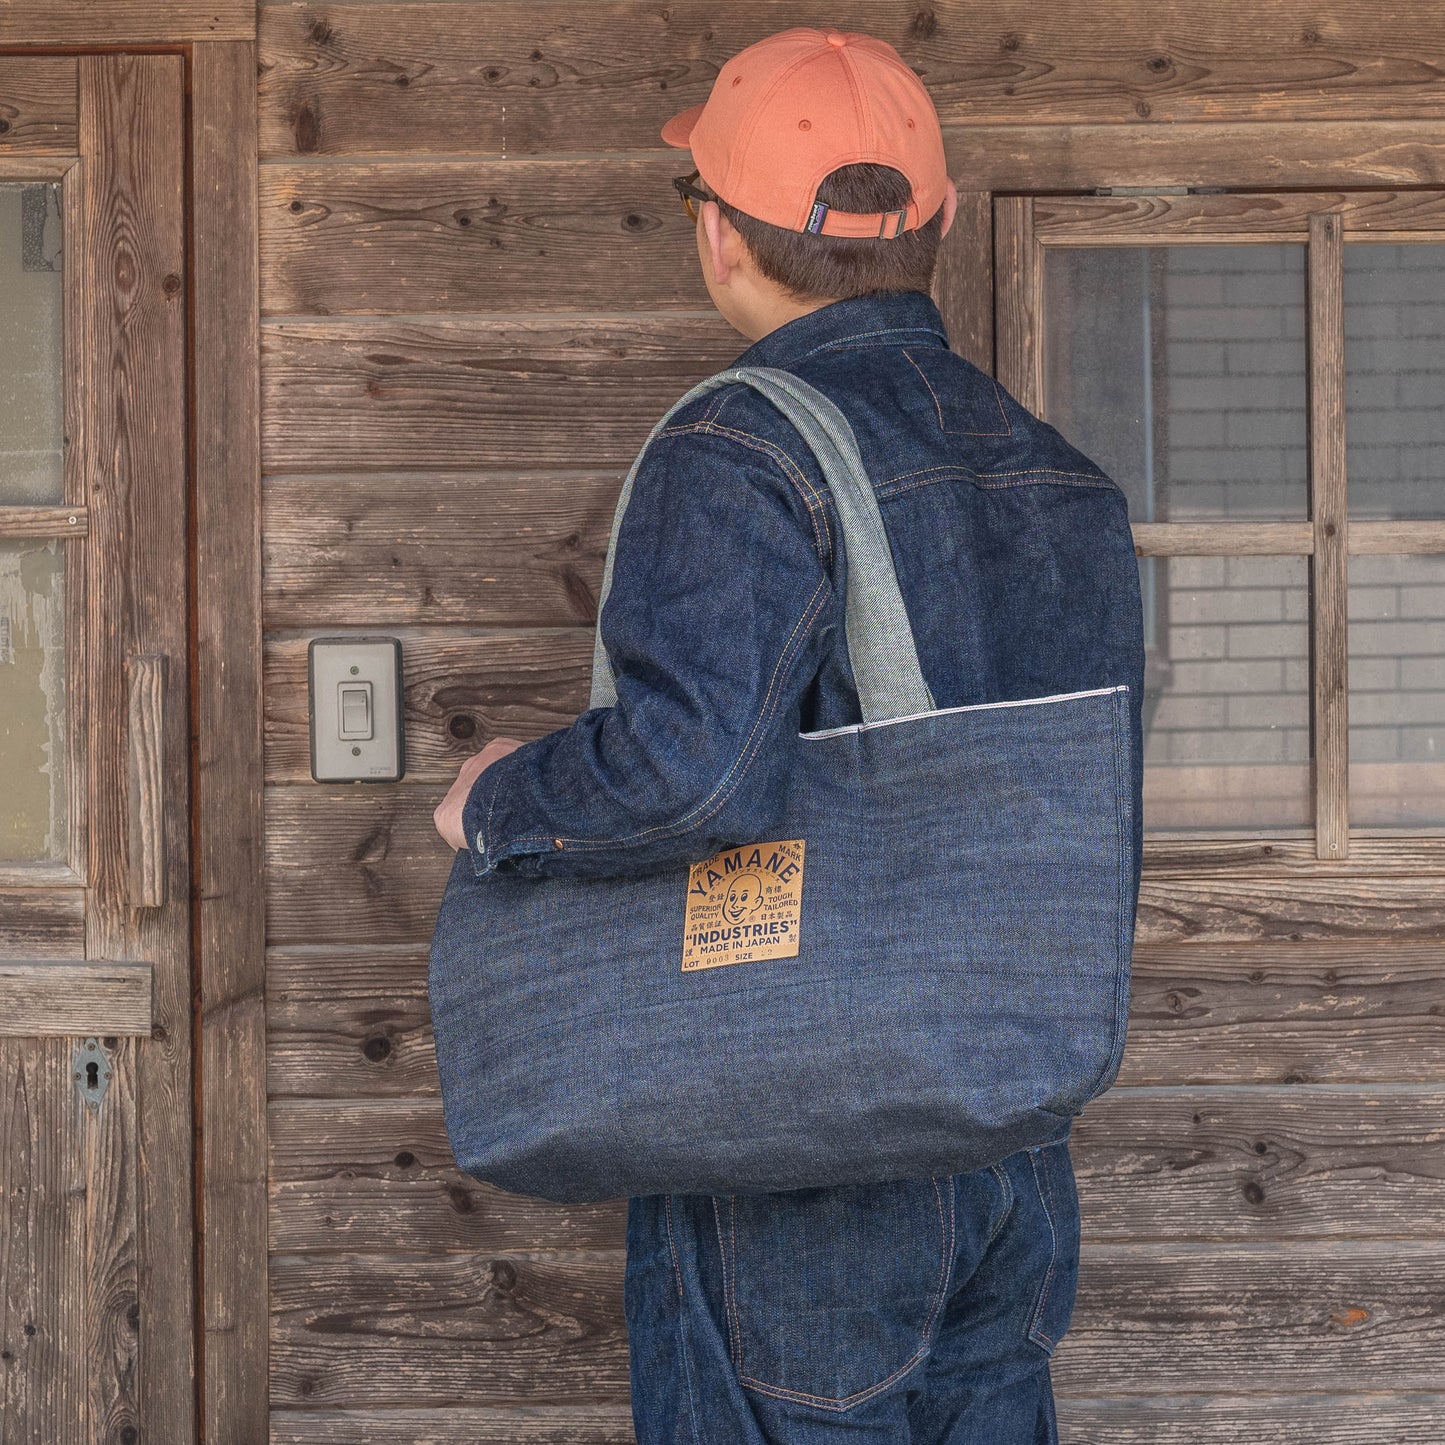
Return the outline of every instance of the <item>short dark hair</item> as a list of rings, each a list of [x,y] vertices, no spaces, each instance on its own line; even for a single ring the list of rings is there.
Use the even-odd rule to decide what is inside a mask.
[[[841,237],[795,231],[766,222],[738,210],[719,197],[719,208],[741,235],[760,272],[798,301],[840,299],[885,291],[930,290],[941,236],[943,205],[923,224],[894,238]],[[832,208],[852,212],[884,211],[907,206],[912,194],[908,179],[895,167],[864,161],[830,171],[819,186],[815,197]]]

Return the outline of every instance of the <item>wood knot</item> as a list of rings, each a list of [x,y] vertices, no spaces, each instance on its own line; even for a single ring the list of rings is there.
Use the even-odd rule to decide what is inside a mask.
[[[370,1062],[379,1063],[389,1057],[393,1047],[392,1042],[382,1034],[368,1039],[363,1043],[362,1050],[365,1056]]]
[[[517,1271],[513,1264],[505,1260],[495,1260],[490,1263],[489,1270],[490,1282],[499,1292],[508,1293],[515,1289],[517,1282]]]
[[[911,39],[925,40],[933,37],[937,29],[937,21],[935,13],[930,9],[925,8],[918,11],[913,15],[909,23],[908,32]]]

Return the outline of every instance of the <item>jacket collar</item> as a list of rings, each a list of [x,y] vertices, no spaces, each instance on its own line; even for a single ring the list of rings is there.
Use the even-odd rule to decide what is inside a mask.
[[[834,301],[785,323],[755,341],[735,359],[733,366],[773,366],[785,368],[819,351],[856,346],[917,344],[949,346],[941,314],[931,297],[922,291],[911,290],[871,294]]]

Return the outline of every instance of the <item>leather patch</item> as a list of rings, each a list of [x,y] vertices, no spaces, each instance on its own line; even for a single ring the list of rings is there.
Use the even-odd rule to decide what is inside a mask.
[[[681,971],[697,971],[736,963],[797,956],[799,950],[805,840],[795,839],[747,845],[724,851],[691,867],[688,878]]]

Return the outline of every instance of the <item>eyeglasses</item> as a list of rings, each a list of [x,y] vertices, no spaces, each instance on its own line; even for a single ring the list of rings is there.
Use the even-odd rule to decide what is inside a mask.
[[[689,219],[696,220],[702,202],[718,199],[694,184],[701,174],[697,169],[685,176],[673,177],[672,184],[681,197]]]

